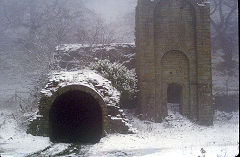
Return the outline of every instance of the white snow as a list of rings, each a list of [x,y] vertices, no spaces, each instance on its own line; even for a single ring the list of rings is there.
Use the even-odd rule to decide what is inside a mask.
[[[63,44],[61,45],[60,45],[56,47],[56,51],[62,51],[67,52],[72,51],[76,51],[81,48],[85,47],[89,47],[91,45],[85,44]]]
[[[191,122],[187,119],[178,114],[176,115],[170,114],[164,122],[160,124],[148,122],[144,122],[137,119],[133,117],[133,127],[138,128],[138,133],[131,135],[121,135],[117,134],[108,136],[102,139],[101,142],[93,146],[90,150],[88,155],[91,156],[101,157],[102,156],[125,156],[148,157],[164,156],[168,157],[172,156],[183,157],[188,157],[199,156],[203,155],[200,151],[202,147],[206,152],[206,157],[218,157],[222,156],[229,157],[233,157],[239,153],[238,148],[239,131],[238,117],[239,113],[235,113],[231,120],[227,121],[221,121],[215,120],[214,126],[208,127],[200,126]]]
[[[19,157],[24,156],[27,154],[43,149],[49,145],[50,145],[49,138],[43,137],[38,137],[27,134],[26,133],[25,131],[19,128],[18,127],[16,120],[12,117],[12,113],[8,111],[4,110],[5,111],[0,111],[0,156],[4,157],[7,156],[15,156]]]
[[[60,87],[63,87],[69,85],[75,85],[77,84],[86,86],[94,90],[102,96],[104,101],[109,105],[114,105],[118,104],[120,97],[120,92],[113,87],[110,81],[104,78],[96,72],[92,70],[84,69],[85,70],[73,71],[69,71],[71,72],[66,71],[56,72],[52,72],[49,77],[49,81],[51,82],[52,81],[60,83],[55,87],[48,88],[49,84],[40,92],[47,96],[51,96],[53,92],[57,91]],[[105,90],[98,89],[97,90],[98,86],[99,87]],[[105,91],[106,92],[108,93],[106,95]]]
[[[20,157],[36,153],[41,156],[58,155],[66,151],[71,157],[83,153],[84,156],[99,157],[107,156],[108,157],[123,156],[148,157],[163,156],[167,157],[171,156],[184,157],[196,157],[205,155],[205,157],[233,157],[239,153],[238,146],[239,148],[239,112],[235,113],[226,113],[217,111],[215,114],[214,126],[207,127],[198,125],[177,113],[174,114],[170,112],[168,117],[161,123],[154,123],[146,121],[141,121],[126,111],[123,111],[126,116],[131,120],[131,126],[136,129],[135,134],[111,134],[101,139],[101,141],[95,145],[79,146],[73,146],[70,144],[54,144],[50,142],[49,138],[45,137],[36,137],[25,133],[25,130],[19,128],[16,121],[12,115],[13,111],[0,111],[0,153],[1,157],[14,156]],[[97,91],[97,87],[104,88],[104,91],[98,90],[108,105],[113,105],[118,103],[120,94],[116,89],[112,87],[111,82],[101,76],[94,71],[85,69],[85,70],[66,72],[53,72],[49,77],[51,81],[54,81],[60,83],[54,88],[48,88],[49,83],[43,91],[41,92],[51,97],[52,92],[65,85],[78,84],[83,84]],[[199,151],[203,148],[207,152],[203,154]],[[107,93],[103,94],[105,90]]]
[[[233,157],[239,153],[238,145],[239,133],[238,134],[239,126],[239,113],[233,113],[227,115],[231,119],[226,119],[226,114],[222,112],[216,112],[214,122],[214,126],[206,127],[195,124],[186,118],[178,114],[170,114],[163,123],[154,123],[145,121],[141,121],[130,114],[126,112],[130,119],[132,119],[132,125],[139,131],[135,134],[129,134],[125,135],[119,134],[112,134],[102,138],[100,142],[94,145],[90,145],[83,147],[82,146],[70,148],[71,144],[52,144],[49,140],[49,138],[43,137],[35,137],[26,133],[18,128],[15,121],[11,116],[11,112],[4,111],[0,111],[0,153],[2,157],[11,156],[15,156],[19,157],[29,155],[38,152],[43,156],[56,155],[70,149],[69,154],[71,156],[79,155],[73,152],[74,150],[81,147],[82,150],[86,156],[97,157],[101,157],[105,156],[109,157],[122,156],[145,157],[154,157],[159,156],[167,157],[171,156],[184,157],[196,157],[200,156],[203,157],[203,154],[199,151],[203,148],[206,152],[204,157]]]
[[[108,51],[112,50],[119,46],[122,47],[126,47],[133,46],[131,47],[135,46],[135,43],[113,43],[109,44],[91,44],[93,45],[85,44],[63,44],[56,47],[56,51],[60,51],[67,52],[77,51],[81,49],[82,48],[92,48],[92,52],[95,52],[99,50],[106,49]]]
[[[109,157],[122,156],[145,157],[154,157],[159,156],[167,157],[171,156],[184,157],[204,157],[232,157],[236,156],[239,152],[239,112],[233,113],[226,113],[217,111],[215,114],[214,125],[209,127],[198,125],[177,113],[174,114],[170,112],[168,117],[161,123],[154,123],[146,121],[141,121],[126,111],[124,111],[125,115],[131,120],[131,125],[137,129],[136,134],[111,134],[101,139],[101,141],[95,145],[79,146],[73,146],[70,144],[54,144],[50,142],[49,138],[45,137],[36,137],[25,133],[25,130],[19,128],[16,121],[12,115],[13,111],[0,110],[0,155],[3,157],[12,156],[21,157],[37,153],[37,156],[46,156],[53,155],[57,156],[67,150],[69,156],[82,156],[81,153],[84,153],[84,156],[101,157],[105,156]],[[85,70],[66,72],[54,72],[48,77],[53,81],[59,82],[58,86],[54,88],[46,88],[41,92],[49,96],[50,96],[54,90],[66,85],[77,84],[83,84],[95,90],[98,86],[107,90],[107,97],[99,90],[98,90],[108,104],[117,104],[120,94],[116,89],[112,87],[111,82],[107,80],[95,72],[87,69]],[[200,149],[204,149],[206,153],[202,154]],[[76,149],[82,149],[77,152]]]

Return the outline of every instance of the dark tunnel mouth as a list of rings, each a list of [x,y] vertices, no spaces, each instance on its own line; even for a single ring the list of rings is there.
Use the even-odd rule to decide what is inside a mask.
[[[92,95],[82,91],[76,90],[73,91],[69,91],[57,97],[53,103],[49,113],[49,127],[50,139],[52,142],[63,143],[97,143],[101,139],[103,126],[102,111],[100,104]]]

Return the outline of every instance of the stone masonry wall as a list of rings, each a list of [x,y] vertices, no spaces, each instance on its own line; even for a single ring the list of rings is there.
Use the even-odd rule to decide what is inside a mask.
[[[172,83],[177,83],[182,86],[183,92],[182,101],[183,109],[182,114],[191,118],[192,119],[197,119],[199,123],[208,125],[212,124],[213,110],[211,88],[212,84],[211,75],[211,61],[210,38],[209,7],[210,8],[208,4],[199,4],[195,1],[189,0],[157,0],[153,1],[147,0],[139,0],[136,10],[136,69],[139,81],[139,97],[138,101],[143,115],[147,119],[156,121],[160,121],[168,114],[166,98],[168,85]]]
[[[39,110],[36,118],[30,124],[27,132],[33,135],[42,136],[49,136],[50,130],[49,116],[53,103],[56,99],[58,97],[67,92],[72,91],[79,91],[84,92],[92,96],[99,104],[101,108],[102,114],[102,128],[103,136],[109,133],[120,133],[124,134],[128,133],[132,133],[135,131],[130,124],[123,111],[119,106],[120,93],[113,87],[110,81],[104,78],[98,74],[94,71],[85,69],[85,70],[74,71],[68,72],[64,71],[58,72],[54,72],[50,75],[49,80],[45,88],[42,89],[40,102],[39,103]]]

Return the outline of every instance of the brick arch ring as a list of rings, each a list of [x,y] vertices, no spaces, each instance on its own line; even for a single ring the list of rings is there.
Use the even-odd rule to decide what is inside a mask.
[[[183,55],[181,56],[185,56],[184,57],[187,61],[189,65],[189,56],[184,52],[180,50],[176,50],[172,49],[174,50],[169,50],[162,54],[160,58],[161,60],[162,61],[164,57],[165,57],[171,53],[177,53]]]

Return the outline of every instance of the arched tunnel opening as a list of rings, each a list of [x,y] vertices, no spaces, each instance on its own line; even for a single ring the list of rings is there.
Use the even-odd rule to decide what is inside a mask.
[[[74,91],[69,91],[57,97],[53,103],[49,113],[49,120],[50,140],[54,142],[69,143],[97,143],[101,139],[103,126],[102,111],[101,107],[98,101],[91,95],[85,92],[76,90]]]

